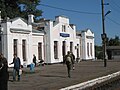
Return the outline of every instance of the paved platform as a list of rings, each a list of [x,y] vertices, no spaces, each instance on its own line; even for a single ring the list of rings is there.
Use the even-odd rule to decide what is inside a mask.
[[[9,90],[58,90],[62,88],[68,87],[69,86],[74,85],[90,80],[103,76],[114,73],[118,71],[120,71],[120,61],[107,61],[107,67],[104,67],[104,65],[103,61],[83,61],[79,63],[76,63],[75,66],[75,70],[72,70],[71,73],[71,78],[68,78],[67,76],[67,72],[66,65],[61,64],[57,64],[41,66],[35,68],[35,73],[31,72],[29,68],[23,68],[23,73],[21,77],[21,81],[20,82],[16,81],[17,82],[12,82],[12,77],[11,73],[12,71],[13,70],[9,69],[10,75],[10,80],[8,84],[8,86]]]

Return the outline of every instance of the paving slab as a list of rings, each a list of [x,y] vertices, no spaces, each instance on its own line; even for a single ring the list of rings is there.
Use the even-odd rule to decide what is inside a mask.
[[[114,60],[107,61],[107,67],[104,67],[104,62],[100,60],[96,61],[81,61],[80,63],[76,63],[75,66],[75,70],[72,70],[71,73],[71,78],[68,78],[67,75],[67,70],[66,65],[60,64],[56,64],[41,66],[35,67],[35,72],[31,72],[29,68],[23,68],[23,73],[21,77],[21,81],[19,83],[18,81],[12,82],[12,73],[11,75],[12,70],[13,69],[9,68],[10,75],[10,79],[8,83],[8,90],[58,90],[62,88],[68,87],[69,86],[74,85],[90,80],[103,76],[114,73],[118,71],[120,71],[120,61],[112,61]]]

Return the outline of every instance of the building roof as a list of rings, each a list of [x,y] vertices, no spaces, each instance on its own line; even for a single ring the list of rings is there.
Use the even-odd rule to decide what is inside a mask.
[[[68,18],[67,16],[63,15],[57,15],[59,16],[55,16],[55,18],[59,17]]]
[[[116,50],[120,49],[120,46],[106,46],[106,49],[109,50]]]
[[[32,32],[35,33],[44,33],[44,31],[42,30],[38,30],[32,29]]]
[[[6,20],[10,22],[17,20],[18,19],[19,19],[23,20],[26,24],[27,23],[27,19],[26,21],[25,19],[20,17],[17,17],[12,19]]]
[[[87,32],[89,30],[92,32],[90,33],[94,33],[88,28],[84,30],[81,30],[81,32]]]

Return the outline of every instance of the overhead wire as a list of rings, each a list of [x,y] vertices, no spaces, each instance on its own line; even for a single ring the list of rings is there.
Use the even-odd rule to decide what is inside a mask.
[[[119,10],[112,6],[110,6],[112,10],[113,9],[115,12],[120,13],[120,10]]]
[[[120,9],[120,7],[117,3],[112,0],[109,1],[112,1],[113,4]]]
[[[114,23],[118,25],[120,25],[120,23],[119,23],[112,19],[108,17],[106,18],[108,19]]]
[[[114,2],[113,0],[109,0],[112,3],[109,5],[114,11],[116,11],[117,13],[120,13],[120,6],[118,4],[116,4],[116,2]],[[114,20],[108,17],[106,17],[109,20],[115,24],[120,26],[120,23],[117,22],[116,20]],[[113,11],[112,11],[113,12]],[[113,14],[114,14],[114,13]]]
[[[101,15],[101,13],[88,12],[79,11],[67,9],[62,8],[49,5],[45,4],[38,4],[45,7],[47,7],[57,9],[65,11],[78,13],[87,14],[97,15]],[[120,25],[120,23],[119,23],[112,19],[107,17],[107,19],[108,19],[114,23],[118,25]],[[116,5],[115,2],[114,4]],[[118,5],[117,6],[118,8]],[[119,6],[119,8],[120,8],[120,7]]]
[[[120,13],[120,6],[116,5],[115,2],[112,1],[112,4],[108,5],[118,13]],[[118,10],[118,8],[119,8],[119,9]]]
[[[49,5],[45,4],[39,4],[42,6],[48,7],[61,10],[72,12],[85,14],[96,14],[100,15],[101,13],[88,12],[79,11],[67,9],[62,8]]]

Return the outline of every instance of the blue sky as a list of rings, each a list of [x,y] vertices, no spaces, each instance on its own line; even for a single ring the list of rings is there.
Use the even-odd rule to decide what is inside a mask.
[[[75,24],[77,28],[77,30],[84,30],[88,28],[90,28],[95,35],[95,44],[97,45],[101,45],[102,41],[101,42],[102,26],[101,4],[101,0],[41,0],[41,4],[43,5],[39,5],[38,8],[43,11],[42,17],[40,18],[44,18],[54,20],[55,18],[55,16],[62,15],[66,16],[70,19],[70,23],[73,24]],[[109,5],[104,5],[104,13],[105,13],[110,10],[111,10],[111,14],[110,12],[105,18],[105,30],[109,38],[113,38],[116,36],[114,35],[120,36],[120,4],[120,0],[104,0],[104,3],[109,3]],[[44,5],[48,5],[49,6],[44,6]],[[53,7],[55,8],[52,8]],[[59,8],[61,9],[58,9]],[[65,10],[62,10],[63,9]],[[74,12],[75,11],[77,12]]]

